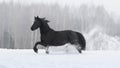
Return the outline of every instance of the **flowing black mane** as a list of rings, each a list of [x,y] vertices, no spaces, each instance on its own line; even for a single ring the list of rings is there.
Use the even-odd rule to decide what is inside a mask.
[[[37,46],[38,44],[42,45],[46,47],[46,53],[49,53],[48,49],[50,45],[51,46],[59,46],[63,45],[67,43],[71,43],[71,44],[75,45],[76,49],[81,53],[81,50],[85,50],[86,42],[82,34],[71,30],[57,31],[56,31],[49,27],[48,23],[49,21],[44,18],[40,18],[38,16],[34,18],[36,19],[35,20],[34,23],[31,28],[32,32],[33,31],[39,28],[40,29],[41,37],[41,41],[40,42],[36,42],[35,46],[33,47],[35,48],[33,48],[36,53],[38,52]]]

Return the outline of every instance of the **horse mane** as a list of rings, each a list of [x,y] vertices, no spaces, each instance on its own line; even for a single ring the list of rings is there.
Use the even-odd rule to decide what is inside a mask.
[[[44,17],[42,20],[42,26],[40,28],[41,34],[45,34],[50,31],[55,31],[51,28],[50,27],[48,24],[49,21],[47,19],[46,21]]]

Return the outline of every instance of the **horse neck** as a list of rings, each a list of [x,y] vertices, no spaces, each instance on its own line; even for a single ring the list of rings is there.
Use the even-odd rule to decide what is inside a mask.
[[[46,34],[50,31],[54,31],[54,30],[50,28],[48,24],[46,26],[40,27],[40,33],[42,34]]]

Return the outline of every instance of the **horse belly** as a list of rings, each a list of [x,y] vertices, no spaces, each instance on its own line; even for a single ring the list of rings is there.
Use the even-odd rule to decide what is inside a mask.
[[[68,41],[68,40],[66,36],[57,36],[57,38],[56,36],[52,42],[51,42],[53,46],[58,46],[63,45],[69,42]]]

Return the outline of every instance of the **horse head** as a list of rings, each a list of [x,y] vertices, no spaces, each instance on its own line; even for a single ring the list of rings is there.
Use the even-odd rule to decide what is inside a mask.
[[[40,20],[38,16],[36,17],[34,17],[34,22],[32,26],[31,27],[32,32],[33,31],[40,27],[40,22],[39,24]]]
[[[33,31],[39,28],[39,26],[40,28],[43,23],[45,23],[43,24],[50,22],[44,18],[41,18],[37,16],[38,17],[34,17],[34,22],[32,26],[31,27],[32,32]]]

